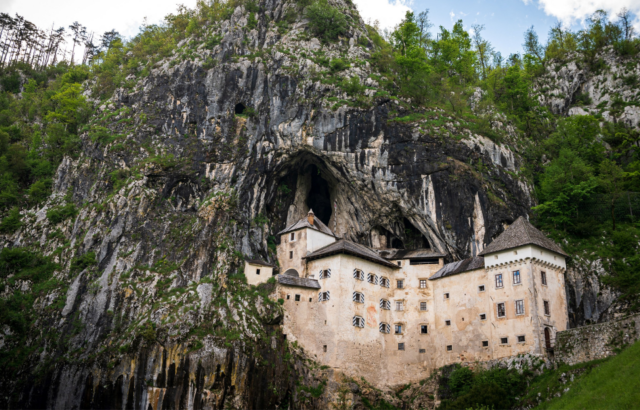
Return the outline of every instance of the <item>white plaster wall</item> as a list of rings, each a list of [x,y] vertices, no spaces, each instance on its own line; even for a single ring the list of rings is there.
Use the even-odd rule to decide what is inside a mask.
[[[558,267],[559,268],[566,269],[566,262],[565,257],[561,255],[534,245],[529,245],[490,254],[485,256],[485,268],[488,268],[500,265],[504,265],[529,258],[534,258]]]
[[[299,273],[300,277],[306,277],[305,266],[305,262],[302,258],[306,256],[307,252],[307,233],[308,229],[301,229],[293,232],[295,233],[295,238],[292,242],[290,239],[291,232],[281,236],[281,242],[279,246],[277,246],[277,256],[280,268],[280,273],[284,273],[289,269],[294,269]],[[290,258],[290,252],[293,252],[293,258]]]
[[[262,283],[266,283],[268,279],[272,277],[273,273],[273,268],[264,266],[251,264],[245,261],[244,273],[246,278],[249,285],[257,285]],[[260,274],[258,276],[257,271],[260,270]]]
[[[306,228],[307,246],[307,252],[313,252],[336,241],[335,237],[325,234],[319,231]]]

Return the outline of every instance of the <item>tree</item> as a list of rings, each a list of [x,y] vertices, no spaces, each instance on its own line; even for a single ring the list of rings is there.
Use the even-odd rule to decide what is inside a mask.
[[[632,22],[633,17],[629,10],[624,6],[621,11],[617,14],[619,25],[621,26],[625,41],[630,41],[633,37],[634,33],[633,20]]]
[[[76,21],[71,25],[69,27],[72,32],[72,40],[73,44],[71,56],[71,64],[74,65],[75,50],[75,46],[83,43],[86,39],[86,28]]]
[[[473,43],[476,53],[479,64],[480,64],[481,74],[483,80],[487,78],[487,73],[490,68],[490,60],[494,50],[490,43],[482,37],[482,32],[485,28],[484,25],[475,24],[477,25],[472,26],[474,34],[472,38]]]
[[[120,37],[120,35],[114,28],[113,30],[106,32],[101,36],[100,41],[100,45],[103,51],[109,51],[112,45],[113,41]]]
[[[307,8],[306,12],[306,16],[309,20],[310,26],[315,35],[325,42],[337,40],[340,35],[344,35],[347,31],[347,21],[342,12],[328,4],[327,0],[319,0]]]
[[[609,197],[613,231],[616,231],[615,207],[616,201],[621,197],[623,192],[622,189],[625,173],[620,166],[619,166],[613,161],[606,159],[600,163],[599,169],[600,173],[598,180],[600,185]]]

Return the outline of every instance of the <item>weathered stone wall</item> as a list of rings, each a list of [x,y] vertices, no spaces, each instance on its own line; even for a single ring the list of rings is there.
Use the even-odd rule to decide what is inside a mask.
[[[640,339],[640,314],[622,319],[573,329],[557,333],[555,349],[555,361],[570,364],[574,364],[608,357],[617,353],[619,349]]]

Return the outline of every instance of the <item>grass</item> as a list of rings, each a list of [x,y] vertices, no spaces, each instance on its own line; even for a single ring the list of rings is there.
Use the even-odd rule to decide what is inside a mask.
[[[640,407],[640,342],[637,342],[617,356],[605,362],[575,382],[563,396],[541,405],[537,409],[553,410],[576,409],[631,409]]]

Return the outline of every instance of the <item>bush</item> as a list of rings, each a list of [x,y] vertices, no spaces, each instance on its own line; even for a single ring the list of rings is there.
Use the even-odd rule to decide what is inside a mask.
[[[349,96],[355,96],[362,92],[364,88],[361,84],[358,76],[354,76],[350,79],[344,79],[342,82],[342,88],[346,91]]]
[[[350,67],[350,64],[342,59],[341,58],[337,58],[330,61],[329,66],[332,73],[336,73],[344,70]]]
[[[346,34],[347,30],[347,22],[343,13],[336,8],[329,5],[327,0],[320,0],[309,6],[306,12],[306,16],[309,20],[310,27],[315,35],[325,42],[333,41],[337,40],[340,35]]]
[[[19,229],[22,225],[20,211],[18,207],[14,207],[9,213],[0,223],[0,233],[9,234],[14,232]]]
[[[70,270],[71,273],[81,272],[85,269],[90,266],[96,265],[97,261],[96,256],[94,252],[89,252],[84,255],[73,259],[71,263]]]
[[[53,224],[57,224],[62,222],[70,218],[75,217],[78,213],[78,211],[73,203],[70,203],[64,206],[55,207],[47,211],[47,217],[49,221]]]

